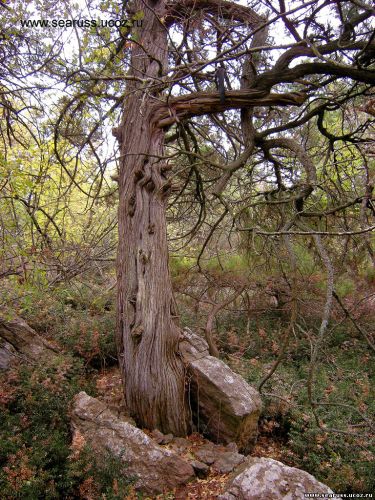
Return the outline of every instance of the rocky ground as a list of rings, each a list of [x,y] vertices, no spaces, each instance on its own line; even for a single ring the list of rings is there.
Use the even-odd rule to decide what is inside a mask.
[[[164,435],[158,431],[151,432],[144,430],[154,441],[165,449],[174,451],[182,458],[192,463],[197,475],[193,481],[179,487],[172,492],[175,500],[194,499],[215,499],[224,491],[230,472],[246,458],[238,453],[237,446],[233,443],[226,446],[217,445],[205,438],[200,433],[195,433],[187,438],[175,438],[171,435]],[[120,374],[117,367],[109,369],[100,375],[95,382],[99,398],[112,410],[119,416],[129,418],[126,412]],[[129,500],[135,500],[139,498],[134,490],[133,494],[129,496]],[[166,497],[162,494],[146,498],[161,499]]]
[[[185,463],[190,464],[194,470],[194,475],[185,484],[181,484],[171,490],[166,494],[144,494],[143,499],[164,499],[168,498],[177,500],[194,499],[210,499],[233,500],[237,498],[277,500],[284,498],[298,499],[303,497],[303,493],[309,491],[314,492],[329,493],[330,490],[304,471],[286,466],[279,461],[282,456],[281,444],[269,439],[265,435],[261,435],[250,456],[245,456],[239,453],[236,443],[230,443],[225,446],[213,443],[198,433],[194,433],[186,438],[175,437],[171,434],[165,435],[157,430],[152,431],[142,430],[152,441],[163,449],[176,455]],[[98,394],[98,399],[102,401],[121,418],[129,418],[126,414],[122,391],[120,374],[117,368],[113,368],[98,376],[96,383]],[[134,487],[127,498],[137,500],[139,495]],[[291,493],[291,497],[283,495]]]
[[[180,348],[195,384],[199,387],[195,399],[191,398],[192,412],[197,431],[185,438],[162,434],[158,429],[146,430],[138,428],[126,412],[119,371],[115,368],[102,372],[96,378],[97,397],[92,397],[84,391],[75,392],[69,413],[72,436],[70,459],[77,462],[87,449],[98,463],[107,464],[113,457],[121,464],[122,470],[115,477],[114,482],[126,476],[133,484],[126,498],[143,499],[186,499],[190,498],[228,500],[265,500],[302,499],[307,492],[322,493],[321,498],[328,498],[332,491],[309,474],[273,459],[281,457],[277,447],[269,445],[262,435],[254,449],[261,406],[260,394],[224,363],[208,354],[208,347],[203,340],[188,330]],[[1,368],[7,370],[20,361],[30,364],[43,362],[46,366],[59,365],[59,355],[56,347],[45,341],[20,318],[11,319],[0,318],[0,332],[2,340],[0,347]],[[92,494],[85,495],[85,487],[89,493],[94,476],[85,480],[80,490],[81,498],[92,499]],[[212,441],[205,438],[199,431],[209,434]],[[48,378],[44,383],[52,383]]]

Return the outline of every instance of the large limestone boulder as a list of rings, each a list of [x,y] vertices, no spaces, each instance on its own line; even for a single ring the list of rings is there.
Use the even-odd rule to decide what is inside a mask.
[[[219,500],[234,500],[238,499],[245,500],[306,500],[305,493],[312,493],[319,494],[319,498],[327,500],[332,497],[333,491],[306,472],[299,469],[287,466],[280,462],[269,458],[250,458],[244,471],[235,477],[229,484],[224,494],[218,496]]]
[[[199,431],[204,433],[216,442],[226,443],[235,442],[241,452],[248,453],[251,449],[256,439],[258,430],[258,421],[261,410],[261,399],[259,393],[252,387],[239,375],[235,373],[222,361],[209,355],[208,345],[203,338],[186,329],[184,333],[184,337],[180,344],[180,352],[190,374],[190,400],[194,419]]]
[[[9,343],[0,337],[0,370],[6,370],[12,367],[16,364],[18,360],[17,353],[16,349]]]
[[[135,488],[143,492],[153,495],[163,493],[189,481],[194,475],[194,469],[189,463],[181,458],[175,453],[158,445],[141,430],[134,426],[123,417],[118,417],[102,402],[95,398],[91,397],[84,392],[80,392],[75,398],[72,413],[72,426],[74,434],[83,438],[94,450],[98,454],[106,450],[121,458],[127,466],[126,470],[129,476],[136,476]]]
[[[7,369],[14,365],[18,360],[41,363],[53,360],[57,354],[57,349],[49,342],[40,336],[22,319],[16,316],[8,317],[0,315],[0,369]]]

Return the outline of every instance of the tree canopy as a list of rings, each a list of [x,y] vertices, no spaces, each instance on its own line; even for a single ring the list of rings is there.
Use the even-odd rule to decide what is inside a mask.
[[[303,324],[304,282],[320,281],[319,324],[314,330],[306,385],[308,398],[317,426],[322,428],[315,388],[316,366],[335,306],[353,323],[370,351],[375,349],[371,335],[357,322],[344,303],[341,285],[348,276],[373,276],[374,184],[375,49],[374,6],[361,0],[269,0],[238,2],[215,0],[89,0],[77,3],[15,0],[0,5],[3,17],[0,33],[0,103],[2,118],[0,125],[0,188],[1,258],[0,277],[41,280],[52,288],[93,268],[117,255],[117,344],[127,403],[138,424],[183,436],[191,428],[184,367],[178,351],[182,330],[171,273],[194,269],[194,276],[182,295],[199,303],[203,296],[210,308],[204,330],[213,355],[220,354],[212,334],[217,313],[241,297],[248,304],[261,286],[285,309],[287,319],[276,358],[258,385],[261,390],[280,365],[298,328],[309,336],[309,328]],[[214,84],[217,68],[225,68],[224,99]],[[212,291],[220,281],[218,294]]]

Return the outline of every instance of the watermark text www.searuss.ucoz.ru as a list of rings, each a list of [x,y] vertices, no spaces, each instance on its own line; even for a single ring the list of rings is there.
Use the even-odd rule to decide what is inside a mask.
[[[38,28],[57,28],[55,27],[65,28],[75,27],[82,28],[103,28],[110,27],[108,28],[134,27],[142,27],[142,20],[116,19],[30,19],[26,20],[20,20],[21,27]]]

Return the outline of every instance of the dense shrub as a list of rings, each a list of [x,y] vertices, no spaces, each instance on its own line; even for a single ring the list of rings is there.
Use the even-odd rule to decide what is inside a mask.
[[[123,499],[130,481],[121,461],[109,456],[99,462],[90,450],[86,449],[75,458],[70,446],[71,440],[69,420],[69,406],[74,394],[83,389],[93,393],[92,389],[85,378],[82,363],[66,356],[51,366],[25,367],[0,375],[0,490],[2,499],[17,499],[92,498]]]

